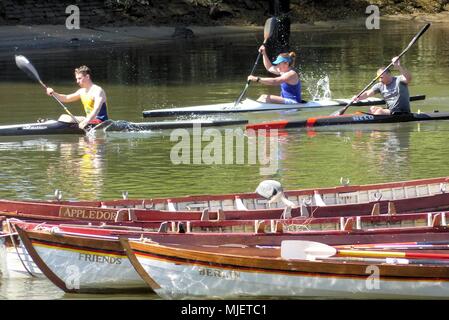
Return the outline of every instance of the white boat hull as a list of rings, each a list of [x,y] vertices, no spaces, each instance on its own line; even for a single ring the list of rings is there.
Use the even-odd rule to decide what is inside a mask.
[[[237,105],[233,102],[208,105],[195,106],[176,108],[172,108],[149,110],[143,111],[143,117],[159,117],[170,116],[212,114],[221,113],[259,112],[264,111],[292,110],[311,109],[316,108],[345,106],[350,103],[350,99],[323,100],[311,101],[295,104],[285,104],[265,103],[246,98]],[[370,98],[354,103],[353,105],[367,106],[372,105],[380,105],[386,103],[382,99],[370,97]],[[411,101],[424,99],[424,96],[411,97]]]
[[[162,288],[154,290],[163,298],[186,298],[193,296],[228,298],[243,296],[297,297],[310,298],[314,297],[329,298],[370,299],[422,299],[449,298],[449,282],[439,281],[381,280],[377,283],[368,270],[366,277],[352,277],[348,276],[338,277],[313,274],[289,275],[285,273],[246,271],[235,271],[230,268],[213,268],[192,264],[178,264],[163,260],[152,259],[138,254],[137,259],[145,270]]]
[[[47,246],[35,243],[34,246],[39,256],[52,272],[65,283],[66,288],[70,290],[89,291],[130,290],[146,289],[147,287],[144,282],[134,270],[127,257],[122,255],[104,254],[96,252],[76,250],[69,248],[60,248],[51,246]]]

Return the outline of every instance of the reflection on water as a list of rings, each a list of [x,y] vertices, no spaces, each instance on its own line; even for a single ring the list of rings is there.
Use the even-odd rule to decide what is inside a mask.
[[[339,184],[341,177],[350,179],[351,184],[373,183],[448,175],[449,151],[447,147],[448,121],[437,122],[344,126],[282,132],[278,140],[278,170],[267,176],[260,176],[262,164],[173,164],[169,154],[176,142],[170,141],[170,132],[116,133],[90,140],[78,136],[0,137],[0,198],[23,199],[52,199],[56,189],[61,190],[64,199],[104,199],[119,198],[125,190],[133,198],[209,193],[225,193],[253,191],[262,179],[280,180],[286,188],[333,186]],[[76,91],[72,70],[82,64],[90,65],[94,73],[94,80],[107,91],[111,118],[142,122],[142,109],[211,104],[234,101],[241,92],[256,56],[262,34],[252,34],[241,38],[229,37],[207,41],[197,39],[174,44],[151,46],[117,47],[99,50],[76,50],[65,52],[31,52],[27,54],[45,82],[60,92]],[[360,91],[375,75],[375,70],[403,50],[421,25],[386,22],[379,30],[368,31],[362,26],[356,29],[306,30],[292,31],[291,38],[292,49],[298,53],[297,66],[304,81],[304,99],[311,99],[320,88],[331,90],[332,98],[348,98]],[[415,76],[410,88],[411,95],[427,94],[426,101],[412,103],[412,109],[448,111],[449,59],[449,34],[447,26],[434,24],[401,61]],[[17,69],[12,58],[0,61],[0,124],[30,123],[39,118],[57,118],[63,111],[52,99],[45,95],[42,88]],[[0,288],[1,298],[19,298],[72,299],[46,282],[30,280],[19,284],[2,279]],[[294,120],[305,117],[331,114],[335,108],[316,110],[261,113],[232,116],[256,122],[278,119]],[[278,89],[251,83],[247,95],[253,99],[266,92],[278,93]],[[68,104],[71,111],[78,114],[82,112],[81,103]],[[266,75],[260,63],[255,74]],[[366,109],[350,107],[348,112]]]

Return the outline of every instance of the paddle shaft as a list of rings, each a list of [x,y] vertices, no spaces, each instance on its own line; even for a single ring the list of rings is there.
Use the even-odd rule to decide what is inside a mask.
[[[353,250],[337,250],[337,254],[340,256],[363,257],[381,257],[404,258],[416,258],[421,259],[419,258],[430,259],[449,259],[449,254],[435,253],[430,253],[408,252],[386,251],[375,251]]]
[[[366,90],[371,87],[371,85],[381,77],[394,63],[393,60],[389,65],[368,84],[363,90],[359,92],[357,96],[353,99],[343,108],[339,110],[338,110],[336,114],[341,115],[353,104],[355,100],[361,96]],[[424,33],[430,26],[430,23],[428,23],[419,31],[404,50],[397,56],[399,60]]]
[[[37,81],[46,89],[48,88],[43,82],[40,78],[40,77],[37,71],[31,63],[27,58],[21,55],[17,55],[19,56],[15,56],[16,65],[30,77],[35,79]],[[56,96],[52,94],[52,96],[65,111],[75,122],[75,123],[79,124],[80,122],[78,120],[67,108]],[[87,134],[89,134],[87,130],[83,129],[83,131]]]
[[[78,120],[67,108],[54,94],[50,95],[54,98],[65,111],[69,116],[71,116],[74,121],[78,124],[79,124],[79,122]],[[48,88],[39,78],[39,83],[46,89]]]
[[[245,95],[251,81],[249,80],[247,80],[246,84],[243,91],[241,93],[235,103],[234,106],[236,106],[239,104],[243,97]],[[260,59],[261,54],[260,50],[259,52],[255,62],[251,72],[250,75],[253,75]],[[264,46],[266,42],[264,42],[263,44]]]

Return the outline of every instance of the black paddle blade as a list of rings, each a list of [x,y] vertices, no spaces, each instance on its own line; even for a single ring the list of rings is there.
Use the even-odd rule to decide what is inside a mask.
[[[42,82],[40,78],[38,73],[34,67],[26,57],[22,55],[16,55],[15,57],[15,61],[18,68],[19,68],[24,72],[31,78],[37,80],[38,82]]]
[[[267,19],[265,23],[264,30],[264,42],[265,44],[272,35],[277,23],[277,21],[275,17],[270,17],[272,18]]]

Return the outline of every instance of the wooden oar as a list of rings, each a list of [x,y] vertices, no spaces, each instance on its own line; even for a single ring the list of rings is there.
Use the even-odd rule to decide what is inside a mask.
[[[363,90],[359,92],[357,96],[352,99],[351,100],[346,106],[338,110],[331,114],[331,116],[341,115],[353,104],[355,100],[361,96],[364,92],[370,88],[372,84],[380,78],[380,76],[384,74],[393,64],[393,62],[391,62],[388,66],[369,83]],[[431,24],[429,23],[428,23],[419,31],[404,50],[398,55],[398,59],[402,57],[411,47],[422,35],[429,28]]]
[[[47,87],[40,78],[40,77],[37,71],[31,63],[25,56],[21,55],[16,55],[15,58],[16,65],[31,78],[37,81],[46,89],[47,89]],[[59,104],[65,111],[75,122],[75,123],[79,124],[79,122],[76,118],[59,99],[54,95],[52,95],[52,96]],[[89,133],[84,129],[83,129],[86,133],[87,134]]]
[[[406,258],[429,259],[449,259],[449,254],[435,253],[406,252],[392,251],[376,251],[354,250],[340,250],[328,245],[319,242],[296,240],[286,240],[281,242],[281,257],[284,259],[290,259],[311,260],[323,258],[327,258],[338,255],[339,256],[353,257],[394,258]]]
[[[267,19],[265,23],[264,30],[264,40],[263,45],[265,45],[271,36],[276,25],[276,18],[274,17],[270,17],[272,18]],[[247,80],[246,84],[243,90],[236,101],[234,105],[234,107],[238,105],[241,101],[245,95],[251,81]],[[261,53],[259,52],[251,72],[250,75],[253,75],[254,72],[260,59]]]

